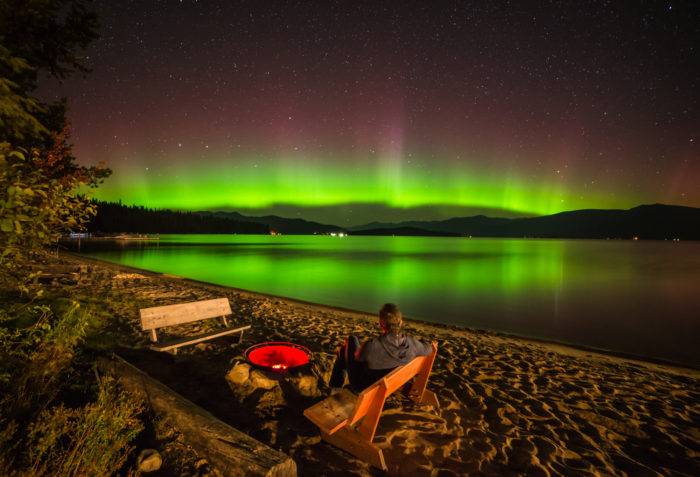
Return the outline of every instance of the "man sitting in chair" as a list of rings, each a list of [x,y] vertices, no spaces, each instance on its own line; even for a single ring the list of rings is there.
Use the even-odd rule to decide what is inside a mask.
[[[339,348],[332,372],[330,382],[332,393],[338,392],[343,386],[347,375],[351,389],[355,392],[360,392],[396,368],[408,363],[418,356],[425,356],[432,353],[432,346],[412,336],[401,332],[403,322],[401,312],[395,304],[386,303],[379,312],[379,324],[383,334],[368,341],[361,345],[357,337],[352,335],[348,337],[343,346]]]

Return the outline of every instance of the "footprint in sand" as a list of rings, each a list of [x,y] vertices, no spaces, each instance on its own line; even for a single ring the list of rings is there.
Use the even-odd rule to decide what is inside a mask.
[[[545,419],[554,417],[548,405],[538,400],[532,398],[529,398],[523,401],[524,408],[532,415],[541,418]]]

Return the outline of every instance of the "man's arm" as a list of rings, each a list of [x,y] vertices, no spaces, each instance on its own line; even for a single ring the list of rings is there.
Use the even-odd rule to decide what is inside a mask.
[[[412,337],[416,352],[416,356],[425,356],[431,354],[433,351],[432,345],[418,338]]]

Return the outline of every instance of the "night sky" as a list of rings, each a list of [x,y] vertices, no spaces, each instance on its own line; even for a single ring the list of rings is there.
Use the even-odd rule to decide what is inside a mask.
[[[105,161],[115,174],[97,191],[98,198],[148,206],[191,210],[228,209],[254,214],[273,212],[346,225],[381,220],[444,218],[483,212],[493,216],[534,215],[583,208],[626,208],[652,202],[700,206],[700,2],[459,2],[381,2],[151,1],[96,1],[102,25],[101,37],[85,54],[93,73],[43,87],[44,97],[68,96],[76,154],[83,163]]]

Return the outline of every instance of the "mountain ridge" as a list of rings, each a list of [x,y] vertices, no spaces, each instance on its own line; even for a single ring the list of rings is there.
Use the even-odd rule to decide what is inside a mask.
[[[299,218],[287,218],[274,215],[256,216],[248,216],[232,211],[233,212],[217,211],[213,212],[207,211],[196,212],[205,216],[210,215],[215,217],[232,219],[266,225],[275,232],[285,234],[322,234],[334,232],[344,232],[347,230],[342,227],[310,221]]]
[[[434,236],[435,232],[480,237],[529,237],[552,238],[623,238],[700,240],[700,208],[660,204],[648,204],[634,207],[630,209],[585,209],[561,212],[544,216],[524,218],[497,218],[480,215],[469,217],[457,217],[441,221],[405,221],[397,223],[381,223],[373,222],[363,225],[349,228],[350,234],[359,233],[363,235],[381,235],[380,231],[390,231],[405,228],[422,229]]]
[[[169,210],[154,210],[112,203],[98,203],[98,215],[91,223],[90,231],[150,232],[177,233],[172,223],[178,222],[180,228],[186,227],[186,233],[271,233],[294,234],[326,234],[344,232],[355,235],[459,236],[519,238],[525,237],[542,238],[588,238],[595,239],[618,238],[700,240],[700,208],[660,204],[641,205],[628,209],[585,209],[561,212],[545,216],[505,218],[501,217],[489,217],[482,214],[466,217],[455,217],[443,220],[388,222],[371,222],[363,225],[347,228],[335,225],[310,221],[300,218],[287,218],[274,215],[249,216],[233,211],[174,212]],[[198,224],[202,225],[202,230],[197,229]]]

